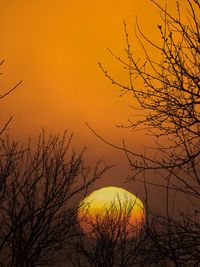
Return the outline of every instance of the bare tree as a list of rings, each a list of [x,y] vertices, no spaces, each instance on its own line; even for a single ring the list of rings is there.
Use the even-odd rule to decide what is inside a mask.
[[[200,168],[199,170],[200,151],[199,147],[200,141],[200,79],[199,75],[200,71],[200,22],[199,18],[200,10],[200,4],[199,0],[185,0],[188,4],[187,16],[183,17],[177,0],[177,17],[171,15],[167,8],[163,8],[155,0],[149,0],[154,3],[161,12],[162,24],[157,26],[161,37],[161,45],[157,44],[143,34],[137,20],[136,23],[136,36],[144,52],[144,60],[135,56],[130,42],[126,24],[124,23],[127,46],[125,50],[127,57],[124,61],[111,51],[110,52],[123,66],[129,72],[129,84],[121,84],[112,77],[103,66],[99,63],[101,68],[107,77],[116,85],[121,88],[123,94],[131,92],[137,102],[140,114],[143,118],[136,121],[129,120],[129,127],[135,129],[140,127],[145,128],[152,137],[155,142],[155,146],[151,148],[147,148],[142,155],[129,150],[125,146],[120,149],[125,151],[131,167],[135,172],[134,178],[139,180],[139,174],[148,170],[154,170],[166,180],[168,188],[172,190],[182,192],[193,201],[199,203],[200,195]],[[151,53],[147,48],[145,43],[151,46],[151,50],[156,49],[159,60],[151,57]],[[143,88],[136,85],[139,78],[143,83]],[[199,204],[194,208],[199,210]]]
[[[160,260],[164,260],[165,262],[174,266],[199,266],[200,258],[199,259],[200,251],[199,243],[200,241],[200,230],[199,223],[196,216],[191,217],[187,217],[185,214],[181,214],[178,220],[172,219],[162,215],[153,215],[152,218],[151,223],[148,234],[148,246],[149,250],[144,253],[144,261],[146,264],[151,263],[159,263]]]
[[[162,260],[173,263],[176,267],[187,263],[197,267],[200,261],[199,254],[200,202],[200,102],[200,6],[199,0],[184,0],[187,4],[187,15],[182,16],[181,1],[176,1],[177,15],[172,15],[166,7],[162,7],[156,0],[149,0],[160,10],[162,22],[158,26],[161,41],[159,45],[144,34],[137,20],[136,21],[135,34],[144,54],[144,59],[137,57],[131,44],[126,23],[124,22],[126,45],[126,60],[124,60],[110,50],[111,55],[126,69],[129,75],[128,84],[121,84],[99,63],[100,67],[106,76],[112,83],[121,88],[121,95],[131,93],[136,101],[137,107],[134,102],[135,115],[136,121],[129,119],[129,123],[124,128],[140,129],[150,135],[155,145],[151,147],[147,147],[143,153],[138,154],[129,148],[123,143],[122,147],[115,146],[102,138],[89,126],[92,131],[102,140],[116,148],[124,151],[134,173],[129,179],[144,184],[145,191],[148,196],[148,185],[158,186],[166,191],[166,215],[154,215],[154,219],[149,223],[147,239],[149,240],[143,263],[158,264]],[[170,192],[178,192],[188,200],[191,205],[189,216],[183,212],[183,207],[179,207],[180,213],[174,219],[170,200]],[[161,178],[160,183],[145,178],[151,171]],[[152,50],[157,51],[157,58],[150,55]]]
[[[72,228],[76,222],[77,204],[87,191],[88,187],[106,171],[107,167],[105,167],[99,161],[94,168],[90,169],[84,165],[83,157],[84,151],[79,154],[74,153],[70,153],[71,136],[67,137],[67,135],[59,136],[50,136],[48,140],[43,132],[39,138],[35,151],[30,147],[22,152],[22,148],[15,142],[11,142],[7,140],[2,141],[4,150],[6,150],[5,157],[2,154],[0,161],[2,165],[10,164],[6,187],[5,188],[4,199],[1,203],[0,244],[1,259],[4,266],[28,267],[37,265],[38,266],[50,263],[53,264],[61,258],[60,254],[66,245],[67,240],[73,235]]]
[[[145,230],[143,229],[144,225],[135,225],[130,223],[130,216],[133,211],[135,203],[132,201],[122,202],[119,197],[108,206],[103,207],[98,213],[93,215],[87,213],[87,207],[85,213],[81,217],[81,225],[83,229],[78,228],[76,236],[72,239],[71,246],[72,246],[69,258],[73,266],[109,267],[118,266],[125,267],[134,266],[138,263],[141,250],[141,248],[145,243],[146,239]]]
[[[17,157],[18,156],[14,153],[9,153],[12,151],[14,151],[14,145],[12,148],[11,147],[8,155],[7,152],[7,148],[5,147],[3,139],[0,139],[0,150],[2,154],[0,156],[7,160],[0,161],[0,200],[1,202],[4,196],[6,186],[6,182],[7,178],[12,171],[14,164],[15,161]],[[18,83],[12,88],[0,94],[0,100],[4,99],[6,97],[13,91],[21,84],[21,81]],[[9,124],[11,123],[12,117],[10,117],[2,127],[1,125],[0,133],[0,137],[2,137],[3,133],[5,133]],[[0,67],[3,65],[4,61],[3,59],[0,63]],[[3,74],[1,73],[0,73],[1,76]]]
[[[88,216],[87,212],[83,215],[81,223],[82,229],[77,226],[76,233],[69,243],[70,249],[68,249],[68,258],[72,265],[76,267],[86,266],[95,267],[108,267],[155,266],[198,266],[200,260],[199,255],[200,251],[199,244],[200,230],[198,221],[195,216],[187,218],[184,214],[180,215],[179,220],[170,219],[165,216],[153,213],[149,213],[149,222],[142,225],[139,228],[129,224],[130,214],[133,207],[131,203],[122,204],[119,198],[118,201],[113,201],[110,206],[99,211],[99,213],[92,217]],[[118,209],[119,201],[122,209]]]

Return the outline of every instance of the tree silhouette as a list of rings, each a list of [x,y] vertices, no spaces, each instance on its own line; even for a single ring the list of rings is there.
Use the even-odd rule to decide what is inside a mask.
[[[0,201],[2,201],[3,200],[6,188],[7,180],[8,177],[11,173],[15,164],[15,161],[17,158],[18,157],[14,151],[15,150],[14,146],[14,144],[12,148],[10,147],[9,151],[5,144],[5,141],[3,137],[3,134],[5,134],[6,130],[12,119],[12,117],[10,117],[4,124],[3,126],[0,126],[0,154],[1,159],[0,162]],[[2,100],[6,97],[18,87],[21,83],[21,81],[20,81],[12,88],[0,94],[0,100]],[[5,60],[2,60],[0,63],[0,67],[2,66]],[[0,73],[1,76],[3,74],[1,73]]]
[[[86,193],[89,186],[104,173],[107,167],[103,167],[101,162],[97,163],[94,169],[90,169],[84,165],[83,157],[84,151],[78,154],[74,153],[70,153],[71,136],[67,137],[67,135],[59,136],[51,136],[47,139],[44,132],[40,135],[35,152],[30,146],[22,152],[21,147],[15,142],[4,140],[4,145],[2,149],[6,150],[5,157],[1,155],[1,165],[10,165],[9,173],[7,175],[5,191],[3,201],[1,201],[0,243],[1,263],[5,266],[27,267],[30,266],[41,266],[49,263],[53,264],[61,259],[62,251],[66,245],[67,240],[73,236],[72,227],[76,223],[75,216],[76,218],[77,206],[76,201],[80,201],[81,197]],[[0,155],[5,153],[2,150]],[[5,175],[1,171],[0,175]]]
[[[136,23],[136,36],[143,50],[145,59],[143,60],[134,56],[134,51],[130,43],[126,24],[124,22],[126,41],[127,45],[126,49],[127,61],[123,60],[109,50],[114,57],[118,60],[129,73],[129,84],[121,84],[114,79],[99,62],[101,68],[105,74],[113,83],[121,88],[122,94],[130,92],[134,97],[137,102],[140,114],[143,118],[136,121],[129,120],[130,124],[126,126],[135,129],[143,125],[155,140],[155,146],[152,150],[156,150],[156,154],[153,158],[151,149],[146,149],[142,155],[129,150],[125,148],[131,167],[136,172],[136,176],[142,172],[148,170],[154,170],[158,171],[162,170],[162,174],[167,181],[170,188],[176,191],[180,191],[192,198],[199,200],[200,194],[199,160],[200,152],[199,146],[200,138],[200,111],[199,107],[200,89],[200,79],[199,75],[200,71],[200,23],[199,19],[200,9],[200,4],[199,0],[185,0],[188,4],[188,16],[183,18],[177,1],[177,17],[170,14],[167,9],[162,8],[156,1],[151,0],[159,9],[163,21],[162,25],[158,25],[161,39],[161,45],[155,43],[143,34],[137,20]],[[151,57],[151,50],[156,49],[159,60]],[[138,79],[143,82],[143,87],[138,87],[137,82]],[[146,43],[151,46],[150,52],[145,44]],[[152,156],[147,156],[149,151]]]
[[[161,37],[161,45],[156,44],[145,36],[141,30],[137,21],[136,26],[136,36],[144,51],[145,61],[135,58],[129,39],[126,24],[124,24],[126,37],[127,47],[126,49],[127,61],[124,61],[111,52],[114,57],[126,68],[129,73],[130,83],[126,85],[118,83],[115,79],[111,77],[105,69],[100,65],[106,76],[115,84],[120,87],[123,93],[132,93],[138,104],[143,120],[131,121],[129,127],[134,129],[139,127],[144,126],[155,142],[154,148],[147,148],[143,154],[137,154],[123,146],[122,148],[125,152],[130,163],[131,169],[135,171],[133,179],[140,180],[139,175],[144,172],[152,170],[165,179],[168,189],[181,192],[189,198],[193,202],[195,210],[199,212],[200,186],[199,165],[200,154],[199,145],[200,140],[199,135],[200,109],[199,111],[200,83],[199,75],[200,71],[200,36],[199,28],[200,24],[199,19],[200,4],[198,0],[187,0],[188,6],[187,24],[184,20],[177,1],[177,17],[172,16],[168,11],[160,6],[157,2],[152,0],[161,12],[163,25],[158,25],[158,29]],[[150,57],[150,53],[146,47],[145,42],[158,52],[159,60]],[[141,79],[145,86],[137,88],[137,79]]]
[[[180,215],[178,220],[172,219],[162,215],[153,215],[152,218],[148,233],[148,242],[149,240],[148,248],[150,248],[148,252],[144,252],[144,263],[160,264],[160,260],[164,261],[164,262],[173,266],[198,266],[200,261],[199,254],[200,253],[199,242],[200,231],[199,224],[197,217],[193,216],[188,217],[184,214]]]
[[[106,206],[99,210],[92,218],[90,213],[88,217],[87,210],[82,216],[80,225],[82,226],[83,230],[81,228],[77,228],[77,233],[71,241],[71,250],[68,256],[73,266],[77,266],[106,267],[120,266],[127,267],[132,266],[138,262],[141,248],[145,243],[146,237],[145,232],[143,229],[143,225],[131,225],[130,220],[131,212],[133,212],[135,203],[131,201],[122,202],[119,196],[108,206]]]
[[[187,16],[183,16],[179,1],[176,2],[177,10],[177,15],[172,15],[167,8],[159,5],[157,1],[149,0],[160,10],[162,22],[158,27],[161,42],[158,44],[144,34],[137,20],[136,21],[135,34],[144,54],[144,60],[135,56],[128,32],[126,23],[124,22],[126,45],[126,60],[124,60],[110,50],[111,55],[126,69],[129,75],[128,84],[121,84],[99,63],[101,69],[110,81],[121,89],[121,95],[131,93],[135,100],[134,105],[135,115],[136,121],[129,119],[129,124],[121,127],[144,131],[151,136],[154,143],[153,147],[147,147],[144,152],[139,154],[129,149],[124,143],[122,147],[115,146],[102,138],[89,126],[92,131],[102,140],[108,144],[124,151],[129,162],[133,174],[130,179],[144,184],[145,192],[148,197],[148,185],[154,185],[166,190],[166,210],[163,210],[163,215],[154,214],[149,210],[147,197],[147,204],[148,214],[147,238],[148,242],[144,248],[143,266],[153,264],[160,266],[171,263],[177,266],[187,265],[198,266],[200,260],[199,256],[200,202],[200,151],[199,147],[200,141],[200,65],[200,0],[187,0]],[[186,198],[191,205],[189,214],[184,211],[184,207],[179,207],[179,212],[174,218],[171,204],[171,192],[177,193]],[[160,183],[146,178],[151,173],[160,178]],[[150,55],[153,50],[157,52],[157,58]]]
[[[84,230],[76,225],[76,233],[69,243],[68,258],[72,265],[76,267],[82,266],[99,267],[112,267],[119,266],[121,267],[142,266],[198,266],[199,262],[199,244],[200,230],[197,218],[193,217],[188,218],[183,214],[176,220],[152,212],[148,214],[148,225],[145,221],[139,228],[129,224],[130,214],[134,204],[129,202],[122,204],[119,199],[112,202],[110,206],[102,210],[93,218],[88,217],[87,213],[83,216],[83,220],[80,225],[85,225]],[[122,209],[117,209],[119,201]]]

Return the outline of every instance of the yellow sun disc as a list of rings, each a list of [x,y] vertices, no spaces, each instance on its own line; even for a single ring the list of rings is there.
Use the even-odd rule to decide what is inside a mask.
[[[116,187],[105,187],[100,189],[93,192],[89,195],[81,202],[79,206],[78,219],[80,225],[82,229],[85,233],[91,233],[104,228],[103,232],[104,231],[111,232],[110,228],[108,227],[112,227],[112,232],[115,227],[114,232],[119,232],[123,229],[129,237],[131,232],[133,233],[141,229],[144,222],[145,216],[144,207],[142,201],[137,197],[131,193],[124,189]]]

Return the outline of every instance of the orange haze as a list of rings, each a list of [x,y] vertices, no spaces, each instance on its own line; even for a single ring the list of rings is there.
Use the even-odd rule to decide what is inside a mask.
[[[13,120],[9,128],[10,133],[15,137],[26,142],[29,136],[35,137],[43,127],[48,133],[53,133],[61,132],[66,129],[75,133],[73,147],[79,149],[86,145],[88,147],[87,160],[92,163],[100,158],[104,158],[107,163],[117,165],[99,183],[105,185],[121,185],[130,170],[124,154],[104,144],[85,126],[85,122],[90,123],[98,133],[109,141],[119,145],[124,138],[131,148],[137,150],[149,140],[143,134],[135,134],[129,130],[119,129],[114,125],[126,123],[133,111],[127,106],[130,104],[134,105],[133,99],[127,95],[122,98],[119,97],[120,92],[118,88],[113,86],[104,76],[98,66],[98,60],[120,81],[128,81],[127,74],[116,61],[109,54],[106,50],[107,46],[123,58],[125,45],[123,23],[123,19],[126,19],[130,34],[134,32],[133,28],[136,14],[143,29],[148,36],[157,40],[159,35],[157,25],[160,21],[160,14],[156,7],[148,0],[87,0],[83,1],[59,0],[7,0],[0,3],[1,16],[0,39],[0,55],[5,61],[0,70],[3,74],[0,80],[2,93],[9,89],[20,80],[24,81],[17,90],[1,102],[0,110],[1,116],[1,123],[3,123],[13,114]],[[174,1],[158,0],[161,5],[168,1],[169,8],[174,10],[176,6]],[[140,53],[139,46],[135,41],[133,45],[136,53]],[[133,189],[133,193],[137,194],[142,190],[139,185]]]

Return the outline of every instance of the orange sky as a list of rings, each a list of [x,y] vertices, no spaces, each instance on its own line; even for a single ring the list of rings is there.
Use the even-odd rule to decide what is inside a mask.
[[[87,128],[84,123],[89,122],[99,134],[118,145],[124,138],[132,148],[137,149],[148,140],[140,134],[134,134],[130,131],[116,128],[115,125],[125,123],[132,111],[127,104],[134,104],[131,96],[119,97],[119,90],[106,79],[97,64],[99,60],[112,72],[114,76],[121,81],[126,81],[127,77],[115,60],[106,52],[107,46],[122,56],[125,45],[123,26],[123,19],[126,19],[129,29],[132,33],[136,14],[138,16],[141,26],[150,37],[157,39],[158,35],[159,12],[149,0],[87,0],[83,1],[59,0],[5,0],[0,2],[1,18],[1,28],[0,57],[6,61],[1,68],[2,75],[0,82],[2,92],[10,88],[19,80],[23,80],[22,85],[1,103],[0,109],[1,115],[1,122],[6,121],[11,114],[14,118],[9,128],[11,133],[20,140],[26,141],[29,136],[34,137],[43,127],[49,133],[56,133],[68,129],[75,134],[73,146],[77,148],[88,146],[88,161],[97,160],[103,157],[108,164],[117,164],[116,168],[107,173],[100,184],[107,185],[122,185],[125,177],[130,172],[124,155],[103,144]],[[137,195],[141,189],[137,185],[132,191]],[[170,1],[169,7],[175,9],[175,1]],[[134,44],[134,50],[139,53],[138,44]],[[159,0],[159,4],[164,4],[167,0]],[[124,186],[130,189],[130,184]]]

